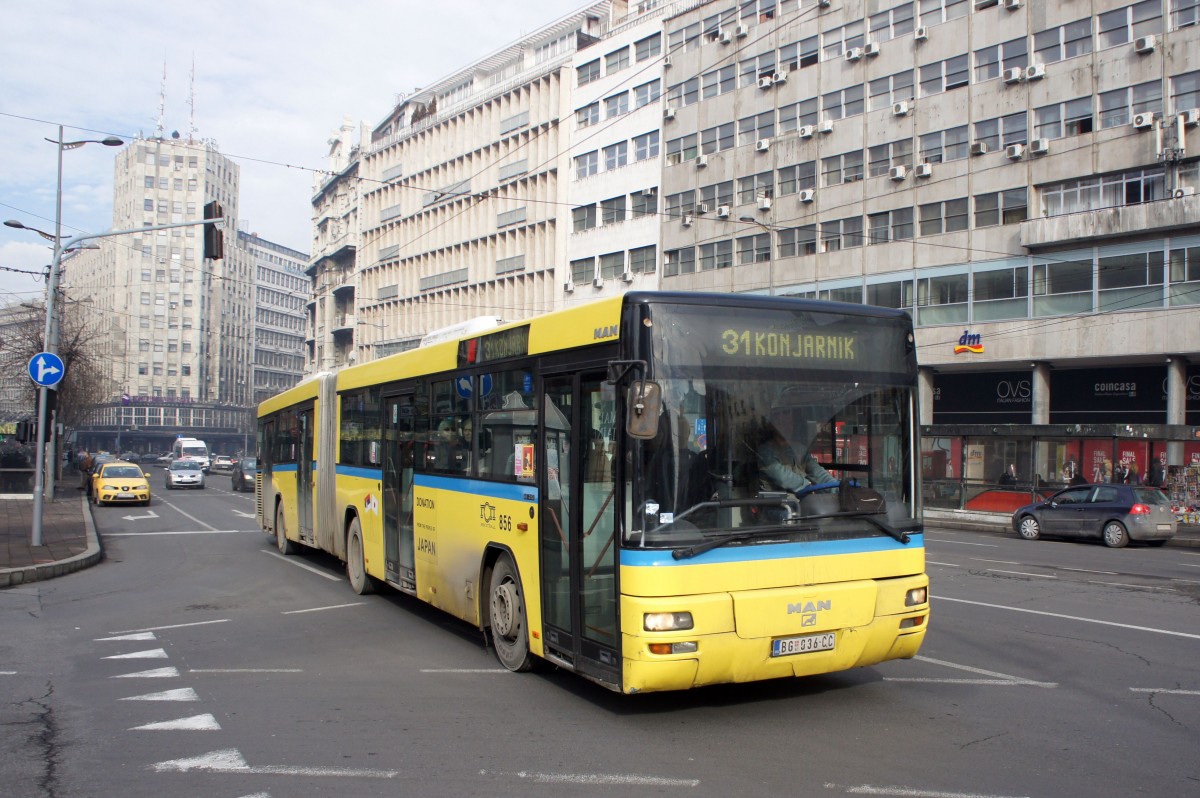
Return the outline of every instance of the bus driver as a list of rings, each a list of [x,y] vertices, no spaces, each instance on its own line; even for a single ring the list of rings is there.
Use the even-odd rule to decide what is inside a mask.
[[[797,456],[791,444],[794,429],[793,412],[786,410],[773,411],[770,420],[765,422],[762,441],[755,452],[759,473],[773,489],[795,492],[811,485],[837,481],[817,461],[807,450],[801,458]]]

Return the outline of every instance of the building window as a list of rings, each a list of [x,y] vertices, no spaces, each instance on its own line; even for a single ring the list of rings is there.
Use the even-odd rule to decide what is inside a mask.
[[[656,270],[656,246],[649,246],[633,249],[629,251],[629,269],[632,274],[653,274]]]
[[[577,67],[577,85],[582,86],[586,85],[600,78],[601,74],[599,58]]]
[[[1200,246],[1187,248],[1171,249],[1169,257],[1169,302],[1171,306],[1179,306],[1200,304]]]
[[[630,205],[633,218],[656,215],[658,210],[657,201],[658,197],[656,188],[652,188],[637,192],[631,195],[631,201]]]
[[[575,157],[575,170],[577,179],[582,179],[597,174],[599,170],[599,155],[597,150]]]
[[[700,95],[700,77],[693,77],[678,84],[668,87],[667,94],[668,105],[672,107],[684,107],[698,102]]]
[[[666,213],[669,218],[679,218],[684,215],[689,215],[694,212],[695,202],[695,189],[687,189],[689,190],[666,196]]]
[[[816,65],[819,61],[819,37],[811,36],[798,42],[783,46],[779,50],[779,68],[794,71]]]
[[[628,92],[621,92],[620,94],[614,95],[605,99],[606,118],[611,118],[629,113],[629,96]]]
[[[795,131],[800,127],[807,125],[815,125],[818,121],[818,105],[816,97],[806,100],[780,107],[778,113],[778,127],[780,134]]]
[[[733,206],[734,190],[733,181],[724,181],[719,183],[702,186],[700,190],[700,201],[705,204],[711,210],[723,205]]]
[[[1027,265],[995,269],[977,270],[973,273],[972,318],[976,321],[987,321],[1028,317],[1029,271]]]
[[[862,114],[864,110],[864,88],[861,83],[847,88],[822,95],[822,111],[825,117],[834,120],[846,118]]]
[[[774,195],[773,172],[769,171],[744,177],[738,178],[738,191],[737,200],[739,204],[753,203],[760,198],[770,198]]]
[[[1088,17],[1063,25],[1034,33],[1034,45],[1037,61],[1046,64],[1092,53],[1092,18]]]
[[[827,61],[841,57],[846,50],[856,47],[861,47],[865,41],[865,28],[864,21],[859,19],[840,27],[824,32],[822,36],[823,46],[823,59]]]
[[[626,195],[621,195],[616,197],[601,201],[601,223],[605,225],[614,224],[625,221],[626,215]]]
[[[1144,170],[1132,170],[1127,172],[1073,179],[1044,186],[1040,189],[1043,215],[1050,216],[1143,203],[1165,198],[1165,177],[1162,168]]]
[[[1183,111],[1200,107],[1200,70],[1171,77],[1171,108],[1176,112]]]
[[[773,110],[743,118],[738,121],[738,142],[739,146],[751,145],[760,139],[772,138],[775,134],[775,114]]]
[[[676,165],[694,159],[698,153],[698,138],[695,133],[680,138],[668,141],[666,151],[666,165]]]
[[[612,253],[602,254],[599,259],[601,279],[613,279],[620,278],[624,273],[624,266],[625,252],[616,252]]]
[[[635,55],[635,59],[639,62],[653,58],[661,54],[662,42],[660,33],[655,34],[639,40],[634,43]]]
[[[739,65],[739,85],[743,87],[756,85],[759,78],[774,75],[775,71],[775,53],[773,50],[766,53],[741,61]]]
[[[635,160],[640,161],[658,157],[659,153],[659,143],[660,139],[658,131],[653,131],[649,133],[634,137]]]
[[[608,172],[625,166],[628,162],[628,141],[622,141],[604,148],[605,167]]]
[[[914,99],[914,74],[912,70],[906,70],[899,73],[870,81],[869,86],[870,99],[869,104],[870,110],[889,109],[894,102]]]
[[[934,25],[953,19],[965,17],[968,12],[967,0],[919,0],[919,15],[922,25]]]
[[[794,194],[801,190],[816,188],[816,161],[807,161],[796,165],[780,168],[778,172],[778,194],[782,196]]]
[[[824,221],[820,223],[821,241],[821,252],[830,252],[863,246],[863,221],[861,215],[842,219]]]
[[[1027,120],[1026,115],[1024,111],[1007,116],[975,122],[975,139],[986,144],[989,150],[997,150],[1012,144],[1023,144],[1027,142]]]
[[[599,103],[595,102],[576,110],[576,121],[578,127],[586,127],[600,122],[600,110]]]
[[[700,45],[701,24],[697,22],[682,28],[668,32],[667,42],[668,46],[668,52],[685,52]]]
[[[900,166],[911,168],[913,160],[912,155],[913,139],[903,139],[890,143],[871,147],[868,152],[869,156],[868,177],[886,175],[891,167]]]
[[[1102,250],[1098,259],[1097,279],[1098,297],[1097,312],[1102,312],[1163,306],[1164,254],[1162,250],[1138,253],[1105,256]]]
[[[597,208],[594,203],[584,206],[577,207],[572,209],[573,221],[573,231],[578,232],[585,231],[597,227]]]
[[[736,125],[733,121],[701,131],[701,153],[708,154],[733,149],[736,143]]]
[[[736,90],[736,77],[737,73],[735,65],[731,64],[708,72],[701,76],[702,99],[707,99]]]
[[[817,252],[817,242],[816,225],[806,225],[799,227],[781,230],[777,233],[778,245],[779,258],[812,255]]]
[[[664,277],[676,276],[683,274],[692,274],[696,272],[695,253],[694,247],[687,247],[682,249],[666,251],[664,255]]]
[[[635,104],[635,108],[640,108],[653,102],[659,100],[661,93],[661,82],[658,78],[654,80],[634,87]]]
[[[921,96],[928,96],[968,85],[969,81],[969,71],[968,58],[965,54],[942,61],[920,67],[920,90]]]
[[[860,149],[822,159],[822,166],[823,182],[826,187],[838,185],[845,182],[853,182],[863,179],[863,153]]]
[[[627,46],[607,54],[605,57],[605,74],[612,74],[629,66],[630,50]]]
[[[704,271],[728,268],[733,266],[733,240],[723,240],[700,245],[699,250],[700,271]]]
[[[914,31],[914,2],[905,2],[893,8],[869,16],[869,25],[871,33],[871,40],[877,42],[884,42]]]
[[[921,325],[930,325],[967,322],[968,274],[959,274],[917,279],[917,323]]]
[[[1160,81],[1154,80],[1128,87],[1100,93],[1100,126],[1102,130],[1129,124],[1133,116],[1140,113],[1152,112],[1159,115],[1163,113],[1162,86]]]
[[[1000,44],[989,46],[975,51],[975,79],[976,83],[998,78],[1004,70],[1018,67],[1023,69],[1028,65],[1027,40],[1023,37]]]
[[[770,235],[766,233],[760,233],[737,238],[738,252],[738,264],[743,265],[758,262],[769,262],[771,257]]]
[[[868,244],[880,244],[890,241],[907,240],[913,238],[913,211],[911,207],[897,209],[868,215],[869,231]]]
[[[940,163],[963,159],[968,156],[969,146],[969,135],[967,125],[921,135],[920,140],[920,160],[924,163]]]
[[[1021,187],[997,192],[975,195],[975,227],[979,228],[1004,224],[1012,224],[1025,221],[1027,217],[1027,188]]]
[[[1033,263],[1032,272],[1033,316],[1037,317],[1092,312],[1093,263],[1090,256],[1079,260],[1058,260],[1046,263]]]
[[[579,284],[591,282],[595,277],[595,258],[589,257],[571,261],[571,268],[572,282]]]
[[[913,305],[913,283],[909,280],[903,280],[872,284],[866,285],[867,303],[874,306],[901,309],[911,309]]]
[[[1035,109],[1035,138],[1055,139],[1093,132],[1092,98],[1090,96]]]
[[[968,202],[965,197],[946,201],[924,204],[919,207],[920,225],[920,235],[925,236],[960,231],[968,229]]]
[[[1099,15],[1098,29],[1099,33],[1099,47],[1103,49],[1123,44],[1143,36],[1162,33],[1161,0],[1145,0],[1137,3]]]

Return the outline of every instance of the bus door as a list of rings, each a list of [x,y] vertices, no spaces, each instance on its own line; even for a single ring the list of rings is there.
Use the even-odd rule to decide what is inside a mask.
[[[299,436],[297,458],[297,480],[296,484],[297,500],[298,534],[301,541],[311,545],[315,543],[313,524],[314,470],[314,409],[310,406],[296,410]]]
[[[386,574],[387,580],[405,592],[415,594],[415,578],[413,532],[413,478],[415,458],[415,418],[413,393],[384,397],[384,434],[383,489],[382,493]]]
[[[545,463],[538,467],[543,505],[540,526],[542,545],[541,585],[547,657],[573,666],[575,670],[611,684],[620,684],[620,666],[615,532],[616,510],[612,465],[614,389],[600,372],[578,375],[547,377],[545,381],[545,418],[543,424]]]

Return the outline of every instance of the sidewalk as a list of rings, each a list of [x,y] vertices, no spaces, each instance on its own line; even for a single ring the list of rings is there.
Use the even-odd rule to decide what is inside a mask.
[[[42,546],[30,546],[33,515],[33,501],[30,495],[0,495],[0,589],[59,576],[89,567],[101,560],[103,553],[85,494],[76,489],[77,480],[68,479],[65,484],[56,485],[55,499],[43,502]]]

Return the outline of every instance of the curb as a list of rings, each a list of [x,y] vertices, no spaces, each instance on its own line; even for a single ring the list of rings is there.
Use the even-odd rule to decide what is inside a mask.
[[[987,513],[947,510],[927,510],[924,515],[924,526],[929,529],[953,529],[963,531],[987,533],[1003,536],[1013,536],[1017,534],[1012,530],[1010,516]],[[1179,534],[1167,541],[1166,548],[1200,548],[1200,536],[1196,536],[1194,530],[1186,534]]]
[[[16,586],[27,583],[54,578],[90,567],[103,559],[103,552],[94,523],[88,498],[83,497],[83,519],[88,547],[84,552],[64,560],[24,567],[0,570],[0,589]]]

